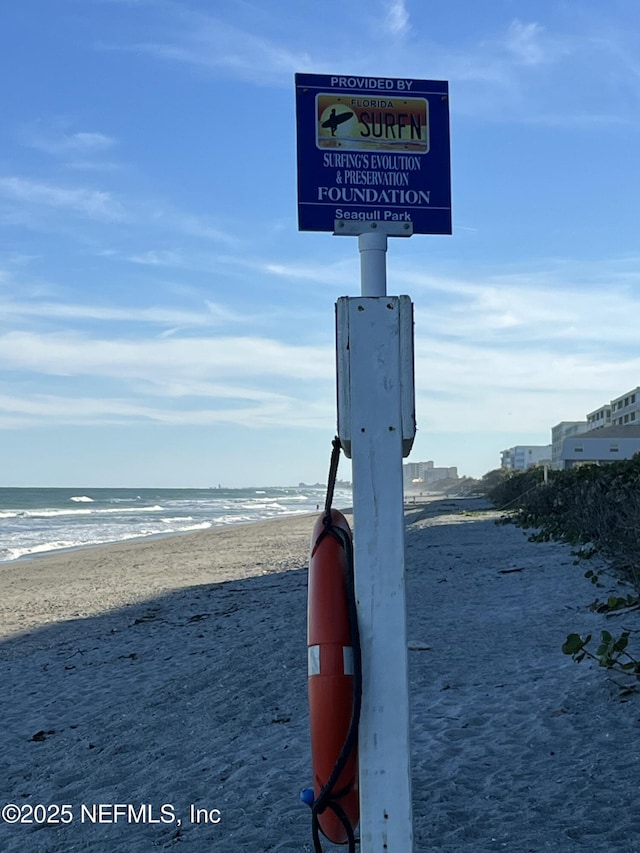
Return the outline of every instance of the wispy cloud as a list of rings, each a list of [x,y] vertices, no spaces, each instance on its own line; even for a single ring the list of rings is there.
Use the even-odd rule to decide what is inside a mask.
[[[38,425],[45,416],[48,423],[114,423],[154,421],[176,425],[200,425],[224,423],[246,426],[297,426],[330,428],[334,417],[333,354],[331,347],[290,346],[275,340],[253,337],[165,337],[150,339],[95,339],[86,334],[15,332],[0,336],[0,361],[5,367],[31,376],[30,387],[44,390],[0,395],[0,424],[15,426],[17,417],[23,426]],[[289,393],[283,393],[277,386],[284,380]],[[64,377],[52,386],[47,377]],[[92,392],[90,396],[82,391],[89,381]],[[180,406],[170,403],[180,397]]]
[[[401,276],[413,293],[432,294],[429,310],[424,312],[424,322],[430,330],[451,339],[461,338],[502,348],[509,346],[521,349],[542,344],[561,352],[565,347],[590,352],[597,361],[603,345],[615,351],[637,342],[636,319],[640,311],[640,267],[617,270],[615,262],[609,261],[588,271],[582,265],[526,274],[514,272],[465,279],[431,277],[414,269],[405,269]],[[602,299],[602,290],[607,287],[607,299]]]
[[[33,317],[57,320],[98,321],[108,323],[114,322],[128,324],[145,324],[176,327],[209,327],[232,323],[247,323],[247,316],[207,300],[200,310],[188,311],[180,308],[164,307],[156,307],[142,308],[79,304],[32,300],[21,302],[0,298],[0,313],[7,322],[14,318],[24,318]]]
[[[31,179],[18,176],[0,177],[0,197],[36,208],[41,207],[60,210],[83,215],[93,219],[108,221],[122,221],[126,219],[126,212],[124,206],[108,192],[82,187],[67,187],[35,181]]]
[[[309,281],[335,288],[353,288],[354,282],[359,282],[359,273],[357,256],[351,259],[331,261],[316,261],[310,258],[305,261],[280,262],[276,261],[253,262],[261,271],[277,277],[294,281]]]
[[[358,42],[358,49],[345,53],[346,43],[341,32],[333,30],[331,39],[316,37],[310,47],[307,34],[290,28],[285,36],[266,27],[267,16],[241,15],[234,21],[222,9],[213,14],[193,10],[170,0],[164,0],[149,29],[154,36],[126,44],[112,44],[103,49],[131,51],[163,61],[191,65],[215,76],[231,78],[261,86],[290,86],[294,71],[328,73],[349,58],[349,71],[394,76],[425,77],[425,55],[428,59],[428,77],[449,80],[456,91],[451,106],[458,112],[494,121],[579,127],[605,123],[636,124],[637,104],[640,97],[637,52],[626,43],[626,34],[609,26],[605,14],[601,22],[569,13],[561,8],[542,23],[538,20],[487,16],[487,25],[476,35],[438,41],[417,10],[410,19],[407,0],[385,0],[345,10],[344,31],[352,29],[359,17],[369,35]],[[606,65],[607,75],[599,74],[594,56]],[[554,86],[554,99],[547,97],[551,81]],[[402,52],[397,49],[397,39],[403,39]]]
[[[134,263],[147,266],[161,266],[178,267],[184,265],[185,260],[182,252],[175,250],[164,250],[151,250],[130,256],[129,260]]]
[[[118,172],[122,170],[123,166],[119,163],[112,160],[106,160],[70,159],[63,164],[66,169],[73,172],[106,173]]]
[[[75,376],[89,375],[145,379],[153,385],[162,384],[165,377],[187,376],[206,377],[272,376],[309,381],[331,378],[333,371],[333,353],[331,347],[301,346],[289,345],[277,340],[254,337],[201,337],[129,340],[125,338],[111,339],[94,339],[85,334],[52,333],[46,334],[14,331],[0,336],[0,358],[5,365],[16,369],[33,370],[41,374]]]
[[[509,26],[504,43],[507,50],[519,64],[532,66],[551,61],[553,52],[549,52],[549,44],[544,41],[544,29],[536,22],[525,23],[519,20],[513,20]]]
[[[506,431],[547,433],[560,420],[580,419],[603,402],[637,384],[640,362],[636,352],[640,273],[636,258],[621,262],[610,261],[591,273],[590,287],[579,286],[583,267],[551,269],[535,274],[513,272],[473,277],[430,276],[405,262],[396,273],[414,296],[416,329],[415,355],[417,408],[420,430],[432,432]],[[0,405],[0,423],[33,425],[44,412],[51,422],[116,423],[153,421],[170,424],[294,425],[329,428],[334,418],[334,345],[289,344],[277,339],[244,334],[215,334],[232,322],[246,322],[246,318],[214,302],[203,312],[160,307],[132,310],[102,306],[16,301],[0,306],[4,318],[37,316],[76,322],[84,320],[169,326],[159,337],[137,331],[135,340],[117,331],[111,338],[108,325],[97,338],[86,331],[50,333],[17,329],[0,336],[0,361],[5,368],[29,378],[30,394],[6,394]],[[594,284],[598,277],[608,280],[607,300]],[[93,392],[104,387],[104,399],[82,393],[88,382]],[[64,377],[65,395],[60,390],[60,377]],[[179,410],[169,400],[181,399]]]
[[[399,273],[415,300],[416,346],[416,379],[419,420],[424,430],[466,432],[470,428],[489,431],[507,430],[548,432],[552,425],[562,420],[583,419],[588,412],[638,384],[640,359],[637,355],[637,318],[640,313],[640,267],[630,259],[627,264],[612,260],[591,271],[579,264],[566,264],[537,273],[508,273],[466,278],[437,277],[406,267]]]
[[[597,359],[588,354],[562,353],[540,346],[532,359],[531,350],[502,350],[467,342],[433,342],[421,337],[416,350],[416,377],[418,418],[422,429],[456,432],[513,430],[522,433],[538,431],[549,436],[552,425],[563,420],[582,420],[588,413],[618,394],[637,386],[640,369],[640,357],[621,359],[616,352]],[[446,406],[441,403],[441,395],[446,395]]]
[[[640,272],[632,258],[626,263],[611,261],[591,276],[609,278],[606,301],[599,287],[580,285],[581,267],[529,274],[513,272],[476,277],[432,277],[405,263],[396,273],[414,296],[416,328],[416,384],[420,428],[439,431],[495,430],[548,431],[555,422],[582,418],[588,411],[637,384],[640,362],[637,356],[637,317],[640,310],[640,296],[632,284],[640,282]],[[247,322],[245,317],[213,302],[207,312],[154,308],[131,311],[107,307],[25,302],[0,309],[7,319],[16,314],[72,320],[127,321],[172,326],[159,337],[92,337],[89,333],[17,331],[0,336],[0,360],[7,369],[24,372],[33,388],[64,375],[71,401],[80,395],[74,383],[117,383],[119,400],[128,406],[129,415],[183,423],[286,423],[291,417],[313,426],[333,409],[333,345],[291,344],[273,338],[245,335],[193,334],[194,330],[224,328],[230,322]],[[150,400],[154,397],[206,398],[205,412],[186,403],[184,412],[170,414],[170,406]],[[289,393],[279,390],[285,382]]]
[[[135,402],[116,398],[98,398],[85,396],[70,400],[64,396],[48,395],[37,395],[19,398],[0,394],[0,428],[10,429],[36,427],[44,420],[50,425],[94,426],[156,423],[171,426],[212,426],[221,424],[251,428],[278,427],[322,428],[330,430],[334,418],[331,397],[324,401],[311,400],[302,402],[298,399],[274,396],[269,398],[258,391],[251,392],[235,389],[227,389],[227,397],[233,398],[233,405],[223,406],[212,404],[206,407],[176,409],[166,405]],[[239,400],[244,401],[242,406],[237,405]]]
[[[536,70],[555,64],[572,53],[575,38],[551,34],[536,22],[525,22],[515,19],[506,28],[469,44],[462,51],[459,47],[451,49],[445,44],[434,44],[432,48],[432,60],[446,71],[445,78],[465,87],[460,91],[464,97],[467,86],[482,84],[489,86],[503,98],[507,92],[518,93],[524,87],[531,87],[536,78],[532,74]],[[505,117],[512,120],[513,116],[509,111]]]
[[[42,119],[22,126],[14,133],[19,143],[35,151],[42,152],[53,158],[65,168],[76,171],[99,172],[111,172],[119,170],[123,167],[112,159],[107,159],[105,155],[111,155],[118,144],[118,140],[112,136],[96,130],[74,130],[72,120],[66,117],[58,117],[47,120]]]
[[[175,227],[183,233],[198,238],[217,243],[225,243],[229,245],[237,245],[238,241],[236,237],[222,230],[209,222],[205,218],[193,215],[176,212],[171,214]]]
[[[68,217],[80,217],[104,223],[125,224],[150,234],[177,233],[209,243],[223,244],[230,247],[240,245],[237,237],[216,227],[208,218],[183,211],[170,204],[162,205],[154,200],[119,197],[110,191],[84,186],[72,186],[38,180],[20,175],[0,176],[0,202],[4,201],[4,209],[0,211],[5,221],[23,224],[33,228],[44,227],[47,231],[66,228]],[[186,257],[178,250],[145,250],[128,257],[136,264],[178,266]],[[82,232],[78,231],[76,236],[82,240]]]
[[[390,0],[387,10],[385,23],[388,30],[393,36],[402,36],[407,34],[410,29],[409,14],[404,0]]]
[[[281,83],[286,77],[290,83],[291,75],[296,71],[303,71],[312,68],[311,55],[304,50],[293,49],[266,36],[259,36],[228,23],[218,16],[197,13],[183,8],[174,16],[174,28],[171,39],[142,42],[127,46],[119,46],[115,49],[132,50],[164,60],[190,64],[223,75],[261,85],[271,85],[275,82]]]
[[[59,156],[85,156],[110,150],[117,144],[115,139],[99,132],[69,132],[53,130],[31,130],[24,134],[25,142],[32,148],[43,151],[49,154]]]

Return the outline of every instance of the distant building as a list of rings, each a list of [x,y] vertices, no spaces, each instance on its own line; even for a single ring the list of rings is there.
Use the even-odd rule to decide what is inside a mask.
[[[583,433],[590,429],[589,421],[564,421],[552,427],[552,461],[551,465],[554,470],[561,470],[563,466],[561,458],[562,448],[564,439],[573,436]]]
[[[542,446],[517,446],[501,451],[501,467],[504,469],[523,471],[533,466],[547,464],[551,465],[552,457],[552,444]]]
[[[537,446],[518,446],[502,451],[501,465],[502,469],[525,470],[533,465],[549,463],[554,470],[563,470],[583,463],[600,464],[623,459],[631,459],[636,452],[640,452],[640,385],[587,413],[585,421],[562,421],[551,428],[552,444],[545,447]]]
[[[640,423],[640,387],[637,387],[631,391],[624,394],[617,398],[611,400],[611,426],[620,426],[631,425],[635,423]]]
[[[587,415],[588,430],[592,430],[607,427],[611,425],[611,412],[612,408],[610,404],[606,404]]]
[[[403,464],[403,475],[405,487],[425,485],[423,486],[428,486],[441,481],[458,479],[457,467],[434,467],[433,461],[409,463]]]
[[[561,462],[563,471],[583,464],[603,464],[632,458],[634,454],[640,452],[640,424],[630,425],[625,424],[592,430],[577,436],[565,438],[562,445]]]
[[[434,466],[433,461],[429,461],[425,462],[417,462],[407,463],[403,465],[403,477],[405,484],[416,481],[424,482],[426,471],[433,470]]]
[[[613,434],[608,431],[613,428],[625,430],[629,427],[640,426],[640,387],[636,387],[587,414],[585,429],[582,422],[563,422],[552,428],[553,468],[559,470],[574,466],[582,461],[597,462],[605,462],[632,457],[634,452],[635,431]],[[610,450],[605,442],[596,444],[592,443],[596,437],[613,439],[620,438],[622,443],[611,440],[611,446],[617,449]],[[585,444],[575,440],[578,434],[589,438]]]
[[[590,431],[599,428],[605,428],[609,426],[618,426],[631,425],[635,423],[640,423],[640,387],[636,387],[605,404],[586,416]]]

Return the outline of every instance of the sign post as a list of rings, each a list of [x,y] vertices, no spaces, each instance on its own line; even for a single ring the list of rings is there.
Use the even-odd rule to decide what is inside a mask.
[[[298,141],[298,228],[357,236],[361,262],[361,297],[342,297],[337,302],[338,434],[344,453],[352,459],[355,587],[362,656],[362,702],[359,733],[360,796],[360,840],[362,853],[410,853],[413,849],[404,550],[404,515],[402,457],[409,454],[415,433],[412,305],[408,296],[387,296],[386,257],[388,236],[410,236],[414,233],[451,233],[448,97],[446,82],[296,74]]]

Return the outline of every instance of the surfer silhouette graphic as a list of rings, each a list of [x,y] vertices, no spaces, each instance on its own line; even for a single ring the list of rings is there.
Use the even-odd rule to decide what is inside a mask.
[[[336,130],[339,125],[351,118],[355,114],[352,112],[345,112],[337,115],[335,107],[331,109],[330,117],[322,123],[322,128],[326,128],[331,129],[331,133],[332,137],[335,136]]]

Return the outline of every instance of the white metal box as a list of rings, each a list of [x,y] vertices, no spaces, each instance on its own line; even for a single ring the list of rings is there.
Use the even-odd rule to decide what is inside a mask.
[[[337,390],[338,436],[346,456],[351,459],[351,447],[354,431],[401,431],[403,456],[408,457],[416,432],[415,409],[413,323],[413,307],[409,296],[378,296],[374,297],[341,297],[336,304]],[[358,423],[353,422],[354,411],[358,412]],[[354,395],[358,395],[358,405],[353,405]]]

